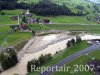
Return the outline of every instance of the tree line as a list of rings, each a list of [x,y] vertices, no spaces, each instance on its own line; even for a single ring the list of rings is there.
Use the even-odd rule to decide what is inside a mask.
[[[82,41],[81,37],[77,36],[76,35],[76,39],[72,39],[67,42],[66,44],[68,48],[75,45],[77,43],[81,43]]]
[[[5,9],[9,10],[18,9],[25,9],[29,8],[29,5],[25,3],[21,2],[21,3],[16,2],[19,0],[0,0],[0,10],[4,10]]]
[[[46,16],[51,15],[56,15],[54,16],[59,15],[68,15],[72,14],[70,9],[66,6],[63,5],[63,6],[58,5],[52,2],[50,1],[52,0],[41,0],[39,3],[35,4],[31,4],[30,7],[31,12],[32,12],[38,15]]]
[[[40,0],[38,3],[34,4],[35,3],[28,4],[23,2],[19,3],[18,4],[18,0],[0,0],[0,10],[9,9],[7,10],[18,9],[30,9],[31,12],[37,15],[46,16],[51,16],[66,15],[71,15],[76,16],[74,15],[78,16],[77,15],[81,16],[84,15],[83,11],[78,11],[78,13],[73,13],[70,8],[66,7],[68,6],[63,4],[64,5],[57,5],[57,4],[52,2],[52,0]],[[83,9],[83,7],[78,7],[80,6],[76,7],[79,9]]]
[[[60,5],[57,4],[52,2],[52,0],[41,0],[36,4],[31,4],[30,7],[31,12],[37,14],[37,15],[48,16],[54,16],[63,15],[76,16],[81,16],[89,14],[86,12],[84,14],[84,7],[82,6],[77,6],[76,8],[78,9],[77,13],[72,12],[70,8],[68,8],[68,6],[66,4]]]
[[[46,63],[52,60],[52,54],[44,54],[46,55],[41,55],[38,59],[34,59],[30,61],[28,61],[27,66],[27,71],[30,72],[34,71],[34,69],[32,69],[32,66],[34,66],[36,70],[39,66],[40,67]]]

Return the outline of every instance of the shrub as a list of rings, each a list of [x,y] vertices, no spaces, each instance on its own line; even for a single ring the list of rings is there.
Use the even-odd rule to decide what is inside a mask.
[[[82,41],[81,37],[77,36],[76,37],[76,43],[80,43]]]
[[[1,15],[5,15],[5,12],[1,12]]]

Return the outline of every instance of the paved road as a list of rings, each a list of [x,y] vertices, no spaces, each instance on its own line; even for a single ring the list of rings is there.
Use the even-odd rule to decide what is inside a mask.
[[[73,54],[67,57],[61,61],[51,67],[52,69],[53,67],[53,70],[49,69],[47,70],[49,71],[45,71],[40,74],[41,75],[49,75],[53,72],[56,71],[56,67],[60,67],[64,65],[65,64],[66,64],[71,61],[85,54],[95,51],[100,49],[100,42],[99,44],[95,44],[83,50]]]

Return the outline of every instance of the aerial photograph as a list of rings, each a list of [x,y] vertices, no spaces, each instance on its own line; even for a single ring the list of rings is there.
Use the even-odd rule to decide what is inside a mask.
[[[100,0],[0,0],[0,75],[100,75]]]

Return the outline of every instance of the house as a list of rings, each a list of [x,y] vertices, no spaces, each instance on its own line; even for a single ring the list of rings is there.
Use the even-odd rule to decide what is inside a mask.
[[[48,19],[43,19],[43,23],[50,23],[50,20]]]
[[[25,17],[31,17],[32,15],[28,9],[27,10],[25,14]]]
[[[18,16],[11,16],[10,18],[13,20],[17,20],[18,18]]]
[[[29,31],[29,28],[27,24],[26,23],[22,23],[24,24],[21,24],[20,29],[22,31],[27,31],[25,32]]]
[[[11,25],[10,28],[16,31],[21,28],[18,26],[20,25]]]
[[[27,19],[27,23],[35,23],[36,21],[36,19],[30,18],[31,19]]]

